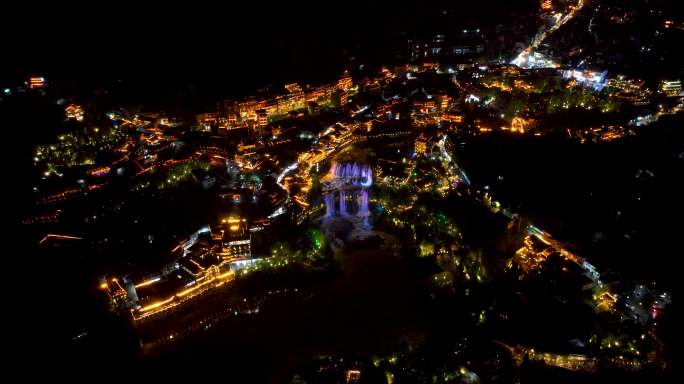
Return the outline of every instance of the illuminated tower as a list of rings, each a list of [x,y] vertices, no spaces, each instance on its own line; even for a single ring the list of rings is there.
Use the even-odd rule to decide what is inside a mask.
[[[251,258],[251,235],[248,228],[246,219],[236,216],[232,216],[221,220],[223,236],[222,245],[224,258],[231,259],[238,259]]]

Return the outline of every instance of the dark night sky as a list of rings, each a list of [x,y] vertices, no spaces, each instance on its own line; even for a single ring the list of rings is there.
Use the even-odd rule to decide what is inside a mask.
[[[73,78],[111,78],[176,79],[233,78],[239,72],[241,79],[259,77],[266,82],[310,76],[327,77],[329,68],[349,53],[348,49],[360,43],[371,50],[381,47],[400,32],[424,31],[467,25],[478,25],[492,20],[492,16],[504,17],[512,10],[534,7],[536,0],[512,1],[497,0],[465,1],[448,0],[399,2],[384,0],[327,2],[306,0],[275,3],[242,1],[208,5],[195,2],[168,2],[152,5],[116,3],[74,6],[63,3],[17,11],[9,23],[13,34],[3,34],[0,39],[9,59],[4,62],[3,74],[19,71],[32,71]],[[447,10],[448,17],[438,16]]]

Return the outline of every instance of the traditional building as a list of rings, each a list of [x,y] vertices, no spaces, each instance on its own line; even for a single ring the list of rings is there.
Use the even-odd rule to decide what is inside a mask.
[[[231,216],[221,221],[221,227],[220,231],[222,235],[222,254],[224,259],[238,259],[251,258],[251,234],[248,228],[246,219],[238,216]]]

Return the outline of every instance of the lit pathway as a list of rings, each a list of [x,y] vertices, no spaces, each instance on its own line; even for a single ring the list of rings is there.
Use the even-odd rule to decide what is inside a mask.
[[[552,239],[550,234],[541,230],[530,223],[525,230],[529,235],[534,236],[544,243],[552,247],[566,259],[575,263],[585,271],[587,277],[591,279],[595,286],[599,288],[603,287],[603,283],[600,279],[600,275],[594,266],[581,257],[567,250],[559,241]],[[457,164],[445,148],[445,144],[448,138],[445,134],[437,144],[441,155],[446,165],[447,170],[451,177],[463,182],[468,188],[473,187],[465,172]],[[504,212],[502,209],[501,212],[511,220],[515,214]],[[454,182],[450,184],[453,189],[457,186],[458,182]]]

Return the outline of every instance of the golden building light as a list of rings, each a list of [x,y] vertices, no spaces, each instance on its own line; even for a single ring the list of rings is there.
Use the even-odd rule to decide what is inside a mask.
[[[29,88],[32,89],[41,88],[45,87],[45,81],[44,77],[31,77],[29,80]]]

